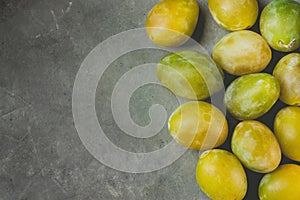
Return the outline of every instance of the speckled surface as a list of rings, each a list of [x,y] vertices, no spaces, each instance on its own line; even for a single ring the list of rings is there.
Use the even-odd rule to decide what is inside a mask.
[[[123,31],[144,26],[147,13],[158,0],[51,0],[0,0],[0,200],[64,200],[127,199],[134,200],[147,199],[151,200],[170,199],[179,200],[208,199],[198,188],[195,178],[195,168],[199,153],[195,151],[188,151],[171,165],[155,172],[140,174],[124,173],[103,165],[90,154],[83,145],[74,126],[72,111],[72,91],[76,74],[83,60],[94,47],[107,38]],[[99,83],[96,96],[96,104],[99,120],[111,141],[121,148],[131,151],[153,151],[162,147],[172,139],[166,132],[166,126],[153,138],[140,140],[123,134],[114,122],[110,112],[109,96],[116,78],[138,64],[157,61],[163,54],[152,50],[141,50],[120,58],[112,64]],[[146,85],[133,94],[130,109],[133,121],[143,126],[149,122],[149,117],[145,111],[154,103],[163,104],[169,115],[178,105],[173,96],[163,88]],[[206,1],[200,0],[200,22],[195,36],[210,53],[213,45],[227,32],[218,27],[213,21],[207,9]],[[246,199],[256,199],[257,186],[251,186]],[[249,172],[248,177],[256,183],[260,175]],[[282,54],[276,54],[273,65]],[[228,148],[228,142],[221,147]],[[262,1],[262,5],[269,1]]]

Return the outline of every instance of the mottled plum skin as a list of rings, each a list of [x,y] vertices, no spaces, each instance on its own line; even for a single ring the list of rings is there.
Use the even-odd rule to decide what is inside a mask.
[[[280,87],[278,82],[275,77],[269,74],[265,73],[256,73],[242,76],[234,80],[228,87],[226,91],[224,100],[227,110],[236,118],[240,120],[255,119],[263,115],[268,112],[275,103],[279,97],[280,93]]]
[[[300,162],[300,111],[300,107],[290,106],[289,106],[280,110],[277,114],[274,121],[274,131],[277,137],[281,147],[283,154],[287,157],[293,160]]]
[[[279,144],[275,136],[271,130],[267,126],[262,123],[258,121],[252,120],[248,120],[241,122],[235,127],[232,138],[231,143],[231,147],[233,152],[246,167],[251,170],[260,173],[266,173],[275,170],[278,166],[281,160],[281,152]]]
[[[295,164],[285,164],[280,166],[276,169],[276,170],[270,173],[265,175],[260,182],[259,187],[259,196],[260,200],[296,200],[300,199],[300,166]]]
[[[295,50],[300,47],[300,5],[298,2],[291,0],[272,0],[264,9],[261,14],[260,21],[260,30],[262,35],[273,49],[284,52],[290,52]]]
[[[160,62],[157,67],[157,76],[162,85],[167,88],[175,94],[181,97],[193,100],[203,100],[217,92],[223,88],[223,72],[210,57],[206,55],[196,51],[187,50],[169,54],[162,58]]]
[[[262,36],[252,31],[246,30],[232,32],[226,35],[215,45],[213,51],[212,56],[215,61],[219,66],[230,74],[235,75],[243,75],[253,73],[260,72],[266,68],[270,61],[272,57],[272,53],[270,48],[266,41],[262,37]]]
[[[273,72],[274,77],[279,81],[281,93],[279,99],[283,102],[289,105],[293,105],[298,106],[300,105],[300,53],[290,53],[282,58],[277,64]]]
[[[199,8],[198,4],[196,0],[163,0],[157,4],[152,8],[148,14],[146,21],[146,27],[147,33],[150,39],[157,45],[165,47],[176,47],[181,45],[185,43],[193,33],[197,23],[198,19],[199,12]]]
[[[247,188],[247,178],[244,170],[239,160],[231,153],[227,151],[219,149],[214,149],[203,152],[200,157],[196,169],[196,178],[199,186],[204,193],[209,197],[214,200],[242,200],[246,194]]]
[[[227,30],[233,31],[247,29],[253,26],[257,18],[258,14],[258,5],[257,0],[248,0],[242,1],[238,0],[208,0],[208,4],[210,12],[213,18],[218,25],[223,28]]]
[[[174,139],[180,144],[185,147],[195,150],[199,150],[210,149],[219,146],[224,143],[227,137],[228,133],[228,126],[227,121],[223,113],[219,109],[212,105],[208,103],[200,101],[192,101],[181,105],[173,112],[169,119],[168,124],[168,128],[169,132]]]

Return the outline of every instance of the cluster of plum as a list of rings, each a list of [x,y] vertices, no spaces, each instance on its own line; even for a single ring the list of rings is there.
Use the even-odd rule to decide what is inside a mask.
[[[252,27],[257,20],[259,13],[258,2],[254,0],[208,0],[207,6],[215,22],[222,28],[232,31],[226,35],[214,46],[211,57],[203,53],[188,49],[168,54],[161,59],[157,67],[157,75],[162,85],[178,96],[192,100],[179,106],[170,117],[168,123],[168,130],[172,137],[180,144],[188,148],[196,150],[205,150],[200,156],[196,170],[196,179],[202,191],[209,197],[216,200],[239,200],[244,198],[247,191],[247,177],[243,166],[257,173],[266,173],[261,180],[258,189],[258,195],[261,200],[300,200],[300,166],[296,164],[288,164],[280,165],[282,155],[296,162],[300,162],[300,106],[300,61],[300,54],[295,52],[300,46],[300,4],[292,0],[274,0],[264,7],[260,15],[259,27],[260,33],[248,29]],[[165,47],[177,47],[185,44],[194,31],[198,20],[199,12],[199,6],[196,0],[164,0],[152,8],[147,17],[146,24],[148,36],[155,44]],[[225,150],[215,148],[223,144],[228,137],[228,124],[225,114],[215,105],[204,101],[224,88],[223,78],[228,75],[237,76],[226,89],[224,96],[224,104],[228,113],[239,121],[231,134],[231,149]],[[278,100],[282,101],[286,106],[275,115],[270,116],[273,120],[273,129],[257,120],[261,116],[266,115]],[[271,62],[273,50],[286,53],[274,67],[273,73],[263,72]]]

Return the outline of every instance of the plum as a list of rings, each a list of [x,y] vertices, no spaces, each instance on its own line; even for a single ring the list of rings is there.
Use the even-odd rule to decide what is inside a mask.
[[[281,92],[279,99],[283,102],[289,105],[294,105],[299,106],[300,104],[300,53],[290,53],[282,58],[277,64],[274,69],[273,72],[274,77],[279,81]]]
[[[293,160],[300,162],[300,111],[300,107],[289,106],[280,110],[277,114],[274,121],[274,131],[277,137],[281,147],[283,154],[287,157]]]
[[[217,66],[213,59],[206,55],[197,51],[191,50],[186,50],[178,52],[171,53],[162,58],[160,62],[157,66],[157,76],[162,85],[169,89],[175,94],[182,97],[189,99],[196,100],[202,100],[212,95],[220,90],[224,87],[223,82],[223,73],[221,69]]]
[[[150,39],[156,44],[160,46],[167,47],[176,47],[181,45],[185,43],[193,33],[197,23],[198,19],[199,12],[199,8],[198,4],[196,0],[163,0],[157,4],[152,8],[148,14],[146,21],[146,27],[147,33]]]
[[[201,190],[209,197],[214,200],[242,200],[246,194],[247,188],[247,178],[244,170],[242,165],[235,155],[225,150],[217,149],[209,150],[202,153],[199,159],[196,169],[196,179]]]
[[[246,167],[253,171],[261,173],[265,173],[270,172],[277,168],[281,160],[281,152],[279,144],[276,138],[271,130],[267,126],[260,122],[255,120],[247,120],[241,122],[235,127],[232,138],[231,143],[231,147],[233,152]]]
[[[296,200],[300,199],[300,166],[295,164],[285,164],[280,166],[276,169],[276,170],[270,173],[265,175],[260,182],[259,187],[259,196],[260,200]]]
[[[253,26],[257,18],[258,14],[258,5],[257,0],[238,1],[236,0],[208,0],[208,4],[211,15],[218,25],[227,30],[233,31],[247,29]]]
[[[213,148],[219,146],[224,143],[227,137],[228,133],[228,126],[227,121],[223,113],[216,107],[211,104],[205,102],[199,101],[192,101],[181,105],[174,111],[170,117],[168,122],[168,126],[169,132],[174,139],[180,144],[191,149],[198,150],[208,149]]]
[[[298,2],[291,0],[273,0],[264,8],[261,14],[260,21],[260,30],[262,35],[273,49],[284,52],[290,52],[296,50],[300,45],[300,5]]]
[[[242,75],[251,73],[260,72],[266,68],[270,61],[272,57],[272,53],[270,48],[266,41],[262,37],[262,36],[252,31],[247,30],[243,30],[230,33],[224,36],[215,46],[213,50],[212,56],[216,63],[226,71],[230,74],[237,75]]]
[[[276,78],[270,74],[264,73],[256,73],[242,76],[236,79],[227,87],[224,100],[227,110],[236,118],[241,120],[258,118],[268,112],[275,103],[279,97],[280,93],[280,87],[278,82]]]

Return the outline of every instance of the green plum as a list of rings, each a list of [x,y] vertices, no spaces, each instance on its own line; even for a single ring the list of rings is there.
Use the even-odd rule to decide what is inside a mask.
[[[260,30],[262,35],[273,49],[284,52],[290,52],[296,50],[300,45],[300,5],[298,2],[291,0],[272,0],[264,9],[261,14],[260,23]]]
[[[265,73],[256,73],[242,76],[234,80],[228,87],[225,93],[224,101],[227,109],[232,115],[238,119],[242,120],[249,119],[254,119],[259,117],[263,115],[270,110],[279,97],[280,93],[280,87],[278,82],[275,77],[269,74]]]
[[[188,99],[197,100],[201,100],[205,99],[218,91],[223,88],[223,72],[212,59],[208,56],[202,53],[196,51],[190,50],[186,50],[178,52],[175,53],[171,53],[162,58],[160,62],[157,67],[157,75],[160,82],[167,88],[177,95]]]

